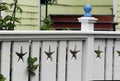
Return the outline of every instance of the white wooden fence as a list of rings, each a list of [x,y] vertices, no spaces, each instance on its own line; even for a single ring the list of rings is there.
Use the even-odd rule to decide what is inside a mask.
[[[79,31],[0,31],[0,55],[1,53],[0,60],[0,72],[7,78],[6,81],[28,81],[29,75],[27,71],[27,59],[31,53],[32,58],[33,57],[37,57],[38,59],[36,63],[36,64],[40,64],[40,67],[35,70],[36,75],[32,77],[31,76],[31,81],[79,81],[100,80],[120,80],[120,32],[115,31],[111,32],[103,31],[83,32]]]

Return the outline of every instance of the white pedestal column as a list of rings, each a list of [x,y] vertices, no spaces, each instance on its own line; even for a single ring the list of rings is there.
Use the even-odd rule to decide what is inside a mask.
[[[82,81],[92,81],[93,79],[93,61],[94,47],[94,36],[93,35],[89,35],[88,37],[83,44],[83,47],[86,49],[83,49],[83,62],[82,69],[83,67],[82,72]],[[94,31],[94,23],[99,19],[97,19],[93,17],[81,17],[79,18],[78,19],[80,23],[81,21],[81,31],[89,31],[87,32],[91,31]]]
[[[82,17],[78,18],[78,21],[81,22],[81,31],[94,31],[94,23],[99,19],[97,19],[93,17]]]

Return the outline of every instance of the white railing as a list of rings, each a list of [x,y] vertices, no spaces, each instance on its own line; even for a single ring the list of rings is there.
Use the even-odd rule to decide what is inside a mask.
[[[120,76],[119,78],[120,72],[120,32],[114,31],[93,31],[89,32],[81,31],[0,31],[0,42],[1,40],[0,48],[0,52],[1,56],[0,61],[1,66],[0,64],[1,75],[2,74],[7,78],[6,81],[29,81],[29,73],[27,72],[28,68],[27,70],[28,65],[27,60],[30,55],[33,57],[37,57],[38,59],[36,63],[34,64],[40,64],[39,69],[38,67],[35,71],[36,75],[32,77],[31,76],[31,81],[79,81],[100,80],[120,80]]]

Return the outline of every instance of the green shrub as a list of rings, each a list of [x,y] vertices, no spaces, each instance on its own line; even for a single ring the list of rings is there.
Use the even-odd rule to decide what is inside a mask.
[[[43,24],[40,28],[40,30],[55,30],[52,26],[52,21],[50,19],[46,18],[43,20]]]
[[[1,73],[0,76],[0,81],[5,81],[6,79]]]

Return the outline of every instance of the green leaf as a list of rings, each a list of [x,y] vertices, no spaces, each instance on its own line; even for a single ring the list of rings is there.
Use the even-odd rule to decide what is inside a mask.
[[[46,24],[49,25],[53,24],[52,23],[52,21],[50,19],[46,18],[42,21]]]
[[[35,64],[33,63],[37,61],[37,57],[31,58],[33,57],[29,57],[28,62],[31,64]]]
[[[37,68],[39,65],[40,64],[33,64],[37,61],[37,57],[31,58],[33,57],[29,56],[27,62],[28,60],[28,68],[27,66],[28,70],[28,73],[33,76],[35,76],[35,72],[34,72]]]
[[[8,6],[10,6],[11,9],[14,5],[14,3],[12,3]]]
[[[40,28],[40,30],[55,30],[52,26],[52,22],[49,18],[45,18],[43,21],[43,24]]]
[[[14,2],[18,0],[13,0]]]
[[[33,62],[36,62],[37,61],[37,57],[33,57],[35,58],[32,58]]]
[[[6,29],[9,30],[13,30],[15,26],[16,25],[10,22],[9,21],[6,25]]]
[[[14,21],[18,23],[21,23],[19,19],[20,18],[15,17],[11,18],[14,20],[11,21]]]
[[[0,11],[4,11],[9,10],[8,7],[4,4],[6,3],[0,5]]]
[[[17,11],[19,11],[22,15],[23,10],[18,6],[17,7]]]
[[[7,21],[11,21],[12,20],[12,16],[8,15],[4,17],[4,20]]]
[[[31,70],[29,70],[30,75],[35,76],[35,72]]]
[[[33,66],[33,70],[36,70],[39,65],[40,64],[37,64]]]
[[[5,81],[6,79],[1,73],[0,76],[0,81]]]

